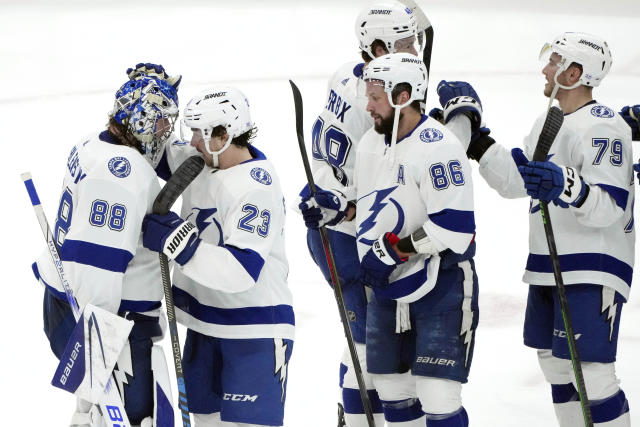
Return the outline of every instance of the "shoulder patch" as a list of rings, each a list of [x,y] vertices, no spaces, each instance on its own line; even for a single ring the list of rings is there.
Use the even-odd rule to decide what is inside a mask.
[[[115,157],[108,161],[108,167],[111,173],[115,176],[119,178],[124,178],[128,176],[131,171],[131,167],[130,163],[127,158],[121,157]]]
[[[434,128],[427,128],[422,131],[421,132],[419,136],[422,141],[428,143],[436,142],[442,140],[444,136],[442,132]]]
[[[250,173],[251,177],[258,182],[265,185],[269,185],[272,183],[272,179],[270,175],[267,171],[262,168],[258,167],[254,168],[250,171]]]
[[[590,111],[593,116],[603,118],[610,118],[614,117],[614,112],[609,108],[605,106],[601,105],[597,105],[593,107],[592,107],[591,111]]]

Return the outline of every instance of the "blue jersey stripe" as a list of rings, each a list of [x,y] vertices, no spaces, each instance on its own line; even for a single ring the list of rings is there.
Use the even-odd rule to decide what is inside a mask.
[[[610,255],[597,253],[580,253],[576,254],[571,254],[559,255],[560,268],[563,272],[580,271],[598,271],[608,273],[616,276],[622,280],[630,287],[633,274],[633,268],[626,263]],[[526,270],[531,272],[542,273],[553,273],[550,257],[548,255],[530,254],[527,261]]]
[[[234,256],[256,283],[257,281],[264,263],[264,259],[256,252],[250,249],[242,249],[229,245],[223,246]]]
[[[435,213],[429,214],[429,218],[432,222],[440,227],[450,231],[462,233],[473,234],[475,231],[475,220],[473,211],[467,211],[451,209],[445,209]]]
[[[424,285],[427,280],[427,269],[425,264],[424,268],[417,272],[392,282],[389,286],[382,289],[376,289],[376,296],[380,298],[397,299],[408,296],[418,290],[422,286]]]
[[[78,240],[65,239],[60,252],[62,261],[75,262],[114,272],[125,273],[128,264],[134,255],[125,250],[96,244]]]
[[[161,301],[131,300],[121,300],[118,312],[133,312],[142,313],[157,309],[161,307]]]
[[[603,184],[595,184],[601,188],[605,191],[613,198],[616,203],[622,210],[626,209],[629,193],[627,190],[617,187],[609,185]]]
[[[199,320],[207,323],[223,325],[247,325],[270,324],[286,324],[295,325],[295,319],[293,309],[290,305],[262,306],[257,306],[237,308],[224,308],[209,306],[201,303],[186,291],[174,286],[173,290],[175,306]]]

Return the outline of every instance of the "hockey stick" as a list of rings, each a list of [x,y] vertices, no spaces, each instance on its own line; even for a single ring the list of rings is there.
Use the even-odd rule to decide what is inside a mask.
[[[427,89],[424,98],[421,102],[422,112],[426,111],[426,106],[428,87],[428,83],[430,75],[430,67],[434,33],[433,27],[430,21],[419,6],[417,4],[415,0],[400,0],[400,2],[410,9],[416,18],[418,37],[422,39],[422,43],[424,43],[423,58],[422,58],[427,70]]]
[[[335,263],[325,227],[323,225],[319,229],[327,263],[329,268],[335,297],[353,365],[354,371],[358,384],[360,394],[369,427],[375,427],[372,408],[368,395],[354,341],[353,335],[348,320],[342,289],[336,269]],[[303,106],[301,94],[298,88],[291,79],[289,81],[292,88],[294,100],[296,119],[296,129],[298,142],[311,196],[315,194],[316,188],[306,151],[303,133]]]
[[[184,379],[180,346],[171,285],[169,268],[167,256],[162,251],[159,255],[160,259],[161,274],[165,297],[165,301],[170,334],[173,353],[173,358],[179,395],[179,405],[182,417],[183,427],[191,427],[186,389]],[[184,161],[172,175],[155,199],[152,210],[154,214],[167,214],[173,204],[186,188],[198,175],[204,167],[204,161],[198,154]]]
[[[59,278],[63,286],[67,300],[77,323],[79,321],[81,314],[69,282],[66,276],[58,248],[56,244],[48,222],[33,182],[30,172],[26,172],[20,175],[26,188],[46,242],[50,255],[55,266]],[[103,394],[104,398],[101,398],[99,403],[104,420],[109,427],[125,427],[130,425],[122,400],[117,389],[113,384],[112,378],[109,378]]]
[[[571,361],[577,385],[583,415],[586,427],[592,427],[593,423],[579,356],[576,345],[565,289],[552,227],[547,202],[540,200],[540,208],[555,280],[570,353]],[[548,112],[532,159],[534,161],[545,161],[551,146],[563,122],[563,111],[556,107],[551,107]]]

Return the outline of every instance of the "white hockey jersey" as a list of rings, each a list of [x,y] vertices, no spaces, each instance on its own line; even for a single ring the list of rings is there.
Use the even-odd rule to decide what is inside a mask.
[[[412,132],[396,143],[395,151],[389,147],[389,142],[372,128],[363,137],[359,143],[355,168],[356,172],[354,183],[357,196],[357,206],[356,215],[358,252],[361,259],[376,239],[387,232],[392,232],[402,238],[412,233],[423,225],[440,252],[463,254],[468,250],[475,233],[475,223],[473,207],[473,191],[470,165],[462,146],[452,132],[435,120],[423,115],[421,121]],[[384,291],[387,297],[403,302],[417,301],[435,286],[441,259],[438,254],[430,257],[418,253],[396,268],[390,277],[390,286]]]
[[[193,257],[183,266],[175,265],[173,277],[175,302],[178,322],[202,334],[223,338],[280,338],[293,339],[295,322],[291,294],[287,286],[288,264],[285,251],[284,234],[285,214],[284,199],[275,169],[262,153],[253,147],[249,147],[253,159],[224,170],[216,170],[206,167],[184,192],[181,215],[195,224],[202,240]],[[177,141],[169,147],[169,165],[173,171],[189,156],[197,152]]]
[[[373,126],[373,120],[366,110],[367,99],[365,95],[365,83],[361,80],[363,63],[349,62],[339,68],[329,81],[327,92],[327,101],[323,110],[312,127],[312,167],[313,175],[316,185],[325,190],[334,189],[344,192],[344,187],[353,185],[353,173],[358,142],[366,131]],[[345,221],[329,228],[355,236],[355,221]]]
[[[563,125],[550,150],[547,159],[555,163],[576,168],[583,179],[590,187],[590,192],[582,207],[561,208],[552,203],[548,203],[564,283],[568,285],[584,283],[600,284],[614,289],[628,299],[633,272],[635,236],[633,215],[634,185],[631,132],[624,120],[611,109],[593,101],[565,117]],[[523,181],[518,172],[509,150],[494,143],[480,159],[480,173],[492,187],[505,197],[527,197]],[[535,285],[555,285],[538,200],[532,200],[529,218],[529,254],[523,281]],[[528,158],[532,157],[545,118],[543,114],[536,121],[531,132],[524,140],[524,152]]]
[[[145,215],[151,212],[153,202],[160,189],[156,174],[146,160],[133,148],[117,144],[107,131],[85,138],[71,150],[63,183],[63,188],[54,228],[54,237],[59,247],[65,271],[81,310],[88,302],[114,313],[129,311],[158,316],[163,294],[158,255],[142,246],[141,224]],[[47,250],[33,266],[37,278],[62,299],[67,300]]]

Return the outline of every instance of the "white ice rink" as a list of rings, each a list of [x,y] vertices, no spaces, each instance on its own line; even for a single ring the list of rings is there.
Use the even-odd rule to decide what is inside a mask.
[[[326,79],[341,63],[359,58],[352,22],[367,1],[137,1],[58,1],[2,0],[0,4],[0,122],[7,154],[0,170],[5,194],[0,212],[2,228],[2,303],[0,310],[1,420],[3,426],[64,426],[72,412],[74,397],[48,385],[57,364],[42,331],[41,308],[42,290],[33,278],[29,265],[45,246],[19,174],[31,170],[50,222],[55,214],[69,148],[84,135],[103,128],[117,88],[126,80],[124,70],[140,61],[162,63],[170,73],[183,73],[180,95],[182,104],[208,85],[235,84],[248,95],[259,131],[256,145],[276,163],[289,204],[305,182],[295,134],[293,101],[287,79],[296,80],[305,101],[305,136],[309,139],[311,122],[324,105]],[[429,107],[437,106],[434,88],[440,79],[472,81],[483,102],[486,121],[497,141],[508,147],[518,146],[547,101],[542,94],[543,79],[537,57],[541,45],[563,30],[598,33],[608,41],[615,60],[610,74],[595,92],[596,99],[617,110],[624,105],[640,103],[640,2],[636,0],[546,0],[526,1],[419,0],[435,28]],[[476,264],[480,283],[480,321],[469,383],[463,389],[463,400],[473,426],[527,427],[555,425],[549,388],[538,369],[535,351],[523,346],[521,338],[527,287],[521,281],[527,253],[527,200],[502,200],[479,176],[474,163],[477,242]],[[287,220],[287,248],[290,265],[289,283],[295,298],[297,333],[290,368],[285,420],[286,427],[323,427],[335,425],[338,367],[344,341],[332,293],[307,254],[303,221],[292,212]],[[634,290],[622,313],[617,371],[631,406],[632,421],[640,425],[640,296]]]

